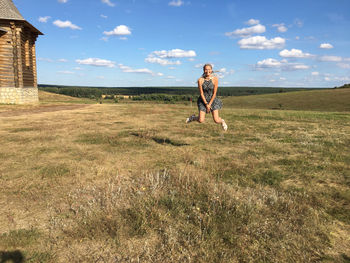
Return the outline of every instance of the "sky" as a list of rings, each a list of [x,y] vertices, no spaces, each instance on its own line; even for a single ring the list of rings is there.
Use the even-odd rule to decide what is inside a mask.
[[[319,87],[332,87],[350,83],[350,0],[181,0],[12,0],[23,17],[43,33],[36,41],[38,84],[47,84],[114,87],[157,86],[195,86],[205,63],[211,63],[219,79],[219,86]]]

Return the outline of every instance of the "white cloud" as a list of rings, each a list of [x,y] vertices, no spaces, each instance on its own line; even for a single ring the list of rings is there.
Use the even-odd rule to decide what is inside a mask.
[[[116,5],[109,0],[101,0],[101,2],[108,5],[109,6],[113,7]]]
[[[78,26],[71,23],[73,22],[71,22],[67,20],[67,21],[56,20],[52,23],[56,26],[62,28],[69,28],[73,30],[80,30],[83,29]]]
[[[59,3],[67,3],[69,1],[67,0],[58,0]]]
[[[350,64],[344,63],[338,63],[337,66],[344,69],[350,69]]]
[[[245,24],[252,25],[256,25],[260,23],[260,21],[255,19],[249,19],[249,20],[245,22]]]
[[[155,63],[159,64],[163,66],[170,65],[179,65],[182,63],[179,60],[175,61],[170,61],[170,60],[157,57],[150,57],[150,56],[146,58],[145,61],[149,63]]]
[[[44,16],[46,17],[39,17],[38,21],[43,23],[47,23],[47,21],[52,17],[48,16]]]
[[[154,51],[148,55],[145,61],[149,63],[156,63],[164,66],[169,65],[180,65],[181,61],[177,60],[173,61],[169,59],[178,58],[190,58],[190,59],[196,56],[196,52],[192,50],[173,49],[171,50],[166,50]]]
[[[102,14],[99,16],[105,19],[109,18],[108,17],[108,16]]]
[[[314,76],[319,76],[321,74],[318,72],[312,72],[311,75]]]
[[[116,26],[112,31],[104,31],[103,34],[109,36],[117,35],[118,36],[122,35],[123,36],[127,35],[131,35],[131,31],[130,31],[129,27],[128,27],[125,25],[118,25],[120,26]]]
[[[322,43],[321,45],[320,43],[320,48],[325,49],[332,49],[333,47],[334,46],[328,43]]]
[[[309,53],[303,53],[303,51],[298,49],[291,49],[290,51],[286,49],[284,49],[278,54],[282,57],[289,58],[309,58],[314,56]]]
[[[194,57],[196,56],[196,52],[193,50],[187,50],[177,49],[171,49],[173,50],[168,50],[154,51],[149,55],[152,56],[156,56],[162,58],[179,58],[190,57]]]
[[[255,66],[256,69],[264,69],[269,68],[276,69],[280,69],[284,71],[304,70],[308,69],[311,67],[310,66],[299,63],[291,63],[284,59],[280,61],[277,60],[272,58],[270,58],[260,61],[259,60]]]
[[[303,21],[298,18],[297,17],[294,21],[294,24],[299,27],[302,27],[303,25]]]
[[[326,62],[341,62],[343,60],[342,57],[336,56],[322,56],[318,59],[321,61]]]
[[[76,61],[78,64],[87,65],[95,66],[100,67],[107,67],[111,68],[115,67],[115,62],[103,59],[97,58],[88,58],[83,60],[77,59]]]
[[[327,81],[331,81],[331,78],[327,77],[324,77],[324,80]]]
[[[49,63],[53,62],[53,60],[49,58],[43,58],[39,57],[38,60],[39,61],[40,61],[51,62]]]
[[[70,71],[58,71],[59,74],[76,74],[74,72]]]
[[[69,61],[66,59],[61,58],[63,59],[58,59],[59,62],[64,62],[64,63]]]
[[[264,36],[255,36],[253,37],[241,39],[238,43],[241,49],[260,49],[258,50],[267,49],[278,49],[282,48],[285,44],[285,39],[280,37],[277,37],[269,40]]]
[[[138,69],[134,69],[128,66],[122,64],[118,64],[119,67],[123,72],[128,73],[137,73],[150,74],[154,76],[163,76],[163,73],[155,73],[150,70],[151,69],[144,68]]]
[[[173,0],[167,4],[170,6],[180,7],[180,6],[184,5],[184,2],[181,0]]]
[[[265,32],[266,30],[265,26],[261,25],[262,24],[258,24],[251,27],[246,28],[238,29],[232,32],[226,32],[225,35],[229,37],[246,37],[250,36],[254,34],[260,34]]]
[[[284,23],[280,24],[275,24],[271,26],[273,27],[277,27],[278,32],[279,32],[283,33],[287,31],[288,29],[284,24]]]

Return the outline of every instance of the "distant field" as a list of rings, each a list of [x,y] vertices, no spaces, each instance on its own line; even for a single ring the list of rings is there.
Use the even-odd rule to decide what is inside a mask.
[[[251,96],[225,99],[225,106],[221,113],[230,127],[226,133],[207,116],[206,123],[184,123],[185,118],[197,110],[194,105],[133,102],[99,104],[94,100],[74,98],[40,91],[41,104],[37,105],[0,105],[0,258],[25,258],[24,262],[259,262],[350,262],[350,114],[346,111],[348,105],[339,99],[348,96],[346,91],[332,90],[333,94],[317,91]],[[284,110],[296,106],[297,102],[312,103],[308,110]],[[342,107],[335,108],[330,100],[335,95]],[[281,101],[282,109],[271,110]],[[327,103],[315,103],[329,96]]]
[[[346,88],[344,89],[334,89],[314,90],[298,92],[293,92],[273,94],[269,94],[254,96],[232,97],[225,98],[224,101],[225,106],[237,108],[271,109],[300,110],[334,111],[338,111],[342,112],[346,111],[350,112],[350,88]]]

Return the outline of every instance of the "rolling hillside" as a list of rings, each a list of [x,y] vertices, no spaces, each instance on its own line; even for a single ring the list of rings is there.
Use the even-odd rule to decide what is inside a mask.
[[[350,111],[350,89],[327,89],[323,90],[300,91],[285,93],[257,95],[253,96],[230,97],[223,100],[225,107],[253,109],[274,109],[297,110],[327,111],[336,111],[341,112]]]

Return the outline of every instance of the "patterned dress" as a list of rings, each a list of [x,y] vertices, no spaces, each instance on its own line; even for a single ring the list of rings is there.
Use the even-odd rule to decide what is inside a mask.
[[[207,103],[209,103],[213,95],[214,87],[214,83],[213,85],[212,79],[208,79],[210,80],[204,80],[203,84],[202,82],[202,87],[205,99],[206,99]],[[221,100],[216,96],[211,106],[211,111],[221,109],[223,104]],[[203,111],[206,112],[206,107],[200,95],[197,101],[197,102],[197,103],[199,111]]]

